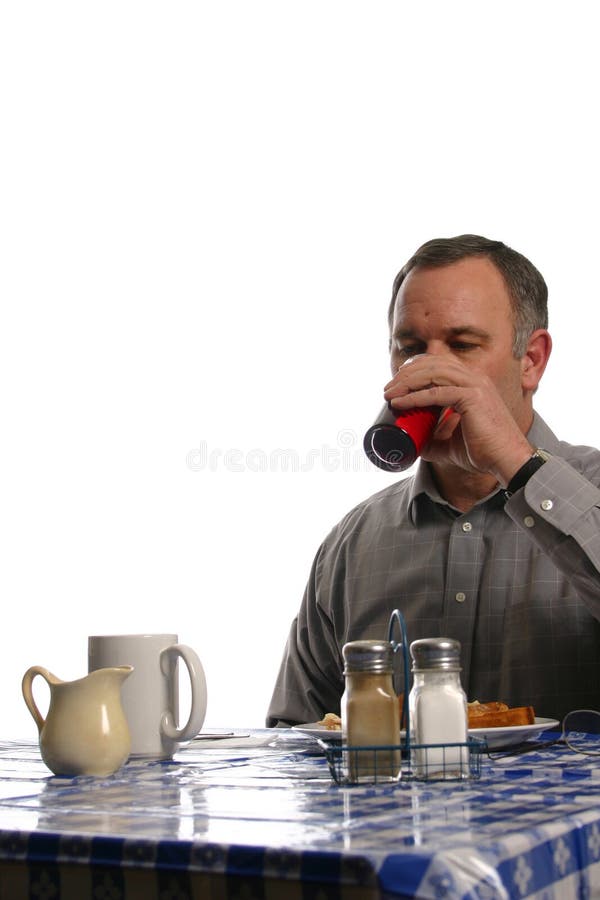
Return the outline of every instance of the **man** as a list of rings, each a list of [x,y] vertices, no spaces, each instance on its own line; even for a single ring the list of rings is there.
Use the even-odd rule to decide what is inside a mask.
[[[316,556],[298,617],[293,623],[268,714],[268,725],[316,721],[326,712],[338,712],[344,685],[341,651],[344,642],[364,638],[386,638],[389,613],[398,606],[405,616],[409,641],[430,636],[453,637],[461,642],[462,682],[469,700],[502,700],[512,706],[533,704],[537,715],[561,718],[572,708],[600,708],[600,451],[559,441],[533,408],[533,398],[552,350],[547,326],[547,288],[541,275],[527,259],[502,243],[471,235],[426,242],[408,262],[395,279],[390,310],[391,377],[383,396],[395,411],[433,405],[453,411],[439,423],[414,473],[355,507],[329,534]]]

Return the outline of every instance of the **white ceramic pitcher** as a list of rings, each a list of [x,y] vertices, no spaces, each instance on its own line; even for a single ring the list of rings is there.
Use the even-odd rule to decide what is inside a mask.
[[[128,725],[121,702],[121,685],[134,669],[131,665],[99,669],[84,677],[70,682],[63,681],[43,667],[34,666],[27,670],[22,681],[22,690],[25,702],[38,728],[41,754],[48,768],[57,775],[85,775],[103,776],[112,774],[124,764],[130,753],[130,737]],[[45,718],[41,714],[33,696],[32,684],[36,676],[41,676],[48,683],[50,690],[49,708]]]

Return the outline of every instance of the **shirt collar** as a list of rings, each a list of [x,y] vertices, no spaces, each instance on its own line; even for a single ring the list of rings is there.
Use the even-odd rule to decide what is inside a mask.
[[[419,512],[425,515],[426,507],[432,502],[441,506],[445,506],[449,508],[449,505],[440,494],[434,480],[429,463],[419,459],[416,471],[414,475],[409,489],[408,502],[408,510],[411,521],[414,526],[418,525]]]
[[[412,524],[416,526],[418,522],[419,509],[424,512],[427,501],[451,508],[445,499],[441,496],[433,478],[430,465],[422,460],[419,460],[416,471],[411,480],[408,497],[408,511]],[[553,454],[559,455],[560,443],[556,436],[538,413],[534,412],[532,424],[527,434],[527,438],[534,448],[540,447]],[[492,496],[496,496],[500,492],[499,488]],[[502,502],[506,499],[502,496]]]
[[[546,450],[553,455],[561,455],[561,445],[559,440],[540,415],[535,411],[531,428],[527,434],[527,438],[534,448],[541,448]]]

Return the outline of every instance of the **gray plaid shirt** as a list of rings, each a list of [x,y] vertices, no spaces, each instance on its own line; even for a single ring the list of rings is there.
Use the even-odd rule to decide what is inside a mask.
[[[346,641],[368,638],[386,639],[390,612],[398,606],[405,617],[409,642],[422,637],[445,636],[460,640],[462,651],[462,683],[469,700],[503,700],[512,706],[533,705],[537,715],[560,718],[571,709],[600,707],[600,451],[559,441],[537,413],[528,437],[533,446],[545,448],[552,456],[510,500],[498,489],[465,514],[459,513],[440,498],[427,465],[420,462],[416,474],[390,486],[357,506],[332,530],[317,553],[298,616],[293,622],[268,713],[267,724],[313,722],[328,712],[339,712],[344,683],[341,650]]]

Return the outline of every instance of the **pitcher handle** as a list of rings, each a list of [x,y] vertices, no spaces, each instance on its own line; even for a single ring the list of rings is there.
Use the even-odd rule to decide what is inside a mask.
[[[32,688],[34,678],[39,675],[43,677],[50,687],[60,682],[60,680],[45,668],[40,666],[32,666],[25,673],[22,680],[22,691],[25,702],[35,722],[39,732],[41,732],[46,720],[41,714],[35,701]]]
[[[165,649],[161,655],[161,667],[166,674],[179,656],[183,660],[187,668],[191,685],[191,708],[187,723],[178,730],[175,724],[172,711],[168,711],[163,714],[161,725],[161,730],[168,738],[179,742],[192,739],[199,733],[205,718],[207,702],[207,694],[205,674],[199,658],[194,650],[187,645],[177,644]]]

